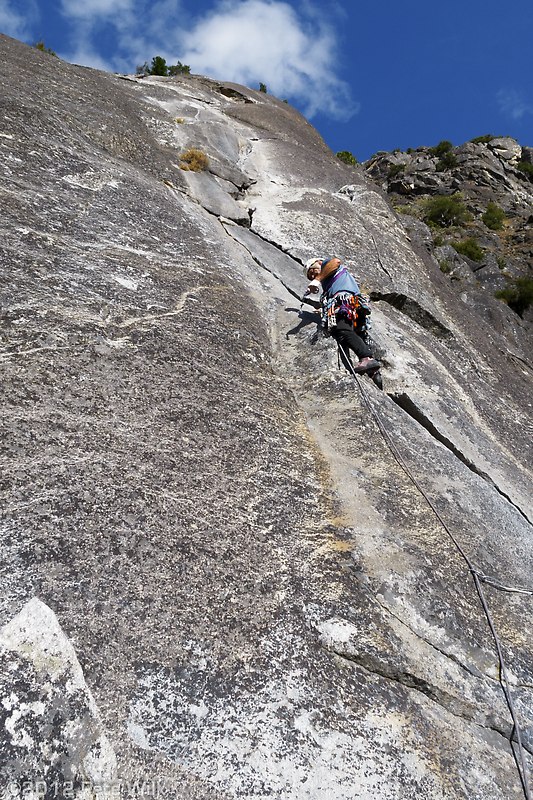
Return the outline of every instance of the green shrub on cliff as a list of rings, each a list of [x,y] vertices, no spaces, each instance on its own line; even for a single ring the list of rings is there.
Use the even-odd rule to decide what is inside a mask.
[[[450,227],[454,225],[460,225],[471,220],[471,215],[466,208],[461,193],[450,195],[433,197],[425,201],[422,208],[422,218],[430,225],[435,225],[441,227]]]
[[[179,61],[174,65],[167,65],[166,61],[167,60],[160,56],[153,57],[150,66],[147,61],[142,65],[137,67],[136,72],[138,74],[142,74],[160,76],[174,76],[180,74],[190,74],[190,66],[183,64]]]
[[[348,151],[340,151],[336,153],[336,157],[344,163],[353,166],[357,165],[358,161],[352,153]]]
[[[429,154],[438,157],[438,160],[436,166],[436,170],[440,172],[453,168],[457,165],[457,160],[455,155],[453,152],[453,144],[447,140],[443,140],[437,145],[428,149]]]
[[[533,278],[527,277],[521,277],[511,281],[509,286],[502,290],[496,292],[494,296],[505,301],[512,310],[522,317],[527,309],[533,304]]]
[[[388,172],[387,176],[388,180],[392,180],[399,175],[404,172],[406,168],[406,164],[397,163],[391,165]]]
[[[455,155],[452,151],[447,151],[440,157],[436,165],[436,171],[441,172],[451,169],[457,166],[457,159]]]
[[[489,202],[486,210],[482,217],[483,222],[490,230],[501,230],[503,227],[503,223],[505,219],[505,213],[502,208],[493,202]]]
[[[179,74],[190,74],[190,66],[183,64],[179,61],[174,65],[170,65],[168,68],[168,76],[175,76]]]
[[[430,154],[441,158],[447,153],[451,152],[453,149],[453,144],[447,140],[443,140],[435,146],[428,149]]]
[[[495,138],[498,138],[491,134],[486,134],[488,135],[484,135],[476,137],[470,140],[470,142],[475,144],[480,143],[487,143],[491,141]]]
[[[57,57],[57,54],[50,48],[46,47],[44,41],[40,40],[34,44],[35,49],[53,56]]]
[[[459,253],[477,262],[483,261],[484,251],[479,245],[476,240],[472,238],[469,238],[458,242],[452,242],[452,247]]]
[[[517,166],[518,169],[525,174],[530,177],[531,180],[533,180],[533,164],[525,161],[520,161]]]

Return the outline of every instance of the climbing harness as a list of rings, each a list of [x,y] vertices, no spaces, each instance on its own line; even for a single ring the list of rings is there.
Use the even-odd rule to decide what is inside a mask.
[[[353,326],[355,331],[364,330],[369,327],[367,319],[371,312],[368,298],[360,294],[355,295],[352,292],[344,291],[338,293],[323,303],[322,321],[326,335],[330,333],[331,329],[335,327],[337,323],[337,317],[341,317]]]
[[[533,800],[529,783],[527,765],[520,726],[517,718],[506,665],[504,659],[500,641],[482,587],[482,581],[503,591],[509,591],[533,595],[533,591],[504,586],[479,572],[474,566],[466,552],[453,534],[433,502],[420,483],[412,473],[395,445],[367,394],[362,381],[356,381],[363,400],[374,419],[394,459],[424,499],[444,529],[465,562],[471,575],[495,645],[499,666],[499,680],[511,717],[513,725],[510,737],[511,748],[517,767],[524,794],[526,800]],[[353,368],[342,345],[338,342],[338,346],[349,365],[354,378],[358,375]],[[516,736],[518,758],[515,752],[513,737]]]

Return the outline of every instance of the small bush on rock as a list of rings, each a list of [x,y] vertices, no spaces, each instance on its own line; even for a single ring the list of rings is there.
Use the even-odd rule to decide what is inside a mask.
[[[441,157],[453,150],[453,145],[450,141],[446,140],[442,140],[439,144],[429,149],[429,153],[434,156]]]
[[[533,181],[533,164],[525,161],[520,161],[517,166],[518,169],[526,175]]]
[[[35,49],[53,56],[57,56],[57,54],[50,48],[46,47],[44,42],[45,41],[41,40],[34,44]]]
[[[208,156],[201,150],[197,148],[191,148],[180,155],[180,169],[198,172],[207,170],[209,163]]]
[[[405,164],[398,163],[390,166],[388,173],[388,181],[393,179],[405,171],[406,167]]]
[[[496,292],[494,296],[505,301],[512,310],[522,317],[527,309],[533,304],[533,278],[527,277],[522,277],[510,282],[509,286],[502,290]]]
[[[460,225],[470,220],[471,216],[465,205],[461,194],[457,193],[453,195],[439,196],[429,199],[423,204],[422,217],[427,224],[442,227],[450,227],[454,225]]]
[[[398,205],[394,206],[394,209],[397,213],[416,216],[416,211],[414,207],[408,204]]]
[[[174,65],[170,65],[168,68],[168,76],[175,76],[181,74],[190,74],[190,66],[183,64],[179,61]]]
[[[443,153],[443,154],[439,159],[436,165],[436,171],[441,172],[451,169],[457,166],[457,159],[454,153],[450,150]]]
[[[505,213],[501,207],[494,203],[490,202],[485,212],[482,216],[483,223],[491,230],[501,230],[503,227],[503,223],[505,219]]]
[[[452,247],[459,253],[477,262],[483,261],[484,251],[479,245],[476,240],[472,238],[468,238],[459,242],[453,242]]]
[[[348,151],[340,151],[336,153],[336,157],[344,163],[353,166],[357,165],[358,161],[352,153]]]
[[[489,134],[485,135],[484,135],[476,137],[470,140],[470,142],[475,144],[480,143],[487,143],[491,141],[495,138],[498,138],[493,135]]]

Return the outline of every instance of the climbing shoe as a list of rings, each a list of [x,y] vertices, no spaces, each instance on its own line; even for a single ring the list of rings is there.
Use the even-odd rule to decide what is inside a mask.
[[[353,367],[354,372],[359,373],[367,372],[367,371],[379,369],[381,367],[381,363],[378,361],[369,357],[364,358],[358,363]]]

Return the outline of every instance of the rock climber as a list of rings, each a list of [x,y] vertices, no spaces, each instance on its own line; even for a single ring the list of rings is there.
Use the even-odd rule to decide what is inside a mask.
[[[337,256],[322,259],[320,273],[316,279],[320,282],[322,293],[321,298],[322,322],[326,335],[330,335],[338,342],[342,362],[347,369],[356,373],[377,372],[381,366],[380,362],[373,358],[372,349],[357,332],[369,311],[368,304],[364,303],[358,283]],[[350,350],[356,354],[359,360],[356,364],[351,363]]]

